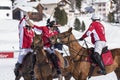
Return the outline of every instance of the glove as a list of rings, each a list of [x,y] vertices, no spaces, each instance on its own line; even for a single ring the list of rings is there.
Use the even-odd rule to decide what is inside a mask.
[[[48,18],[47,23],[48,25],[50,22],[50,18]]]
[[[81,41],[85,39],[81,38],[78,40]]]
[[[25,18],[27,20],[29,20],[29,16],[27,14]]]

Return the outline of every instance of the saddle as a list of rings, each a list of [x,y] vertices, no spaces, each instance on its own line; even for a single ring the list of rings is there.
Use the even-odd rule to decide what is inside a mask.
[[[109,51],[107,46],[103,48],[102,51],[101,57],[105,66],[107,66],[113,64],[113,59],[112,54],[110,50]],[[88,74],[88,78],[90,78],[94,70],[95,66],[97,66],[97,63],[91,59],[92,57],[90,56],[94,55],[92,53],[94,52],[94,48],[93,47],[88,50],[89,52],[90,57],[89,55],[89,62],[90,60],[91,64],[90,70]]]
[[[111,52],[108,48],[108,46],[107,46],[103,48],[102,51],[101,57],[105,66],[107,66],[113,64],[113,57]],[[96,62],[92,62],[91,57],[93,54],[91,53],[94,53],[94,48],[93,47],[89,49],[89,53],[90,57],[89,55],[89,60],[91,63],[95,63]]]

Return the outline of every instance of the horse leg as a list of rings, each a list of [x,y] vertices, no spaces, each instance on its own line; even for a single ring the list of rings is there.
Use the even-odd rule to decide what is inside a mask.
[[[19,75],[15,77],[15,80],[20,80],[21,76],[22,75]]]
[[[70,80],[72,76],[69,72],[68,74],[64,76],[65,80]]]
[[[32,80],[32,76],[30,74],[27,74],[23,75],[24,80]]]
[[[64,76],[64,79],[66,80],[70,80],[71,78],[72,77]]]
[[[58,80],[62,80],[62,75],[59,75],[58,78]]]
[[[52,76],[48,76],[46,80],[52,80]]]

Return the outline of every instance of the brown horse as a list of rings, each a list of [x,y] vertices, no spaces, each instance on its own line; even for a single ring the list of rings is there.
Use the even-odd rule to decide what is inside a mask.
[[[40,35],[36,35],[35,33],[35,36],[33,40],[33,44],[31,44],[35,46],[34,47],[33,49],[35,54],[35,52],[37,53],[36,56],[36,64],[34,70],[35,74],[34,75],[37,80],[52,80],[52,79],[55,75],[57,73],[53,72],[52,71],[52,67],[51,63],[48,63],[48,60],[46,56],[46,53],[43,49],[43,43],[41,38]],[[24,79],[25,80],[32,80],[33,76],[29,74],[31,73],[30,72],[32,69],[32,54],[34,54],[30,52],[24,57],[23,61],[22,66],[19,70],[19,74],[20,75],[16,76],[15,80],[19,80],[22,76]],[[69,56],[66,57],[65,57],[68,61],[69,62],[70,66],[69,67],[65,68],[64,69],[62,64],[64,64],[63,62],[61,65],[62,67],[63,77],[64,75],[66,79],[65,80],[69,80],[70,78],[67,77],[67,79],[66,76],[70,76],[65,74],[70,74],[71,71],[72,73],[73,66],[70,65],[72,65],[73,65],[73,60],[72,62]],[[61,57],[60,53],[57,53],[58,56]],[[60,78],[59,80],[61,80]]]
[[[56,68],[55,70],[52,64],[52,63],[47,55],[48,55],[47,51],[45,51],[43,47],[43,43],[42,39],[40,35],[35,34],[35,38],[34,36],[33,41],[34,49],[33,50],[35,51],[33,51],[36,55],[36,61],[34,70],[35,74],[34,74],[37,80],[52,80],[53,78],[57,78],[57,76],[59,80],[62,80],[62,77],[59,77],[56,72]],[[62,57],[62,55],[56,51],[56,55],[60,58]],[[61,66],[62,69],[62,64],[60,64]]]
[[[36,61],[34,69],[34,74],[36,79],[39,80],[52,80],[52,70],[50,64],[46,61],[48,61],[46,54],[43,48],[43,43],[42,39],[40,35],[35,34],[35,37],[33,39],[33,44],[34,48],[32,49],[35,51],[33,51],[36,55]]]
[[[54,37],[54,38],[59,39],[59,42],[64,44],[68,46],[69,48],[70,56],[74,61],[74,67],[75,67],[73,71],[72,76],[77,80],[86,80],[86,79],[88,76],[91,65],[91,63],[86,60],[88,56],[88,50],[87,48],[83,48],[78,42],[74,36],[71,31],[72,31],[72,29],[71,27],[68,31],[61,33]],[[115,48],[117,49],[112,49],[111,52],[112,52],[113,60],[114,60],[112,65],[106,66],[105,66],[107,73],[109,73],[115,70],[120,66],[120,61],[119,63],[120,59],[120,48]],[[96,76],[100,74],[95,73],[99,70],[99,67],[96,66],[95,68],[92,76]]]

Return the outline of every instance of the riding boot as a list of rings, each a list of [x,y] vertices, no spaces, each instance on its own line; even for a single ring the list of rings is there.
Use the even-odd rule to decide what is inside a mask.
[[[53,53],[51,55],[51,59],[55,68],[56,68],[58,76],[59,75],[61,74],[61,71],[59,67],[58,61],[58,57]]]
[[[17,77],[19,74],[19,70],[21,67],[23,65],[17,62],[15,65],[15,67],[14,72]]]
[[[101,74],[105,75],[106,74],[105,67],[100,55],[98,54],[100,53],[95,52],[93,55],[94,58],[101,70],[96,72],[99,74]]]
[[[36,55],[34,54],[32,54],[32,64],[30,74],[33,75],[34,75],[34,67],[36,60]]]

